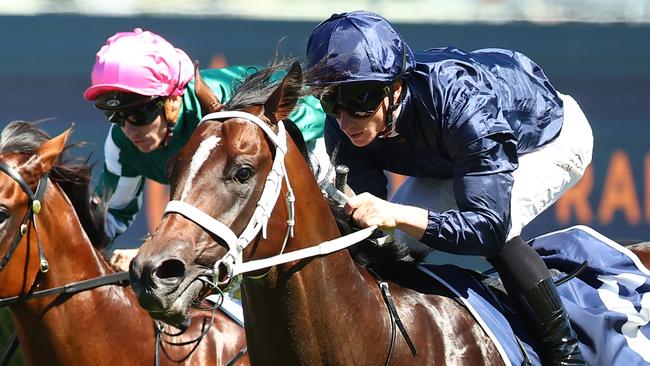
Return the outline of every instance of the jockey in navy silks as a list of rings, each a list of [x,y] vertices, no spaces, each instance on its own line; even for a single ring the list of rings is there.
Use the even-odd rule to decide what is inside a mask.
[[[328,116],[324,130],[328,153],[333,154],[337,164],[346,164],[350,169],[348,184],[358,195],[350,199],[346,208],[358,225],[364,227],[375,225],[387,230],[397,229],[397,235],[410,236],[427,248],[463,255],[479,255],[485,257],[499,273],[510,296],[516,300],[531,323],[542,345],[546,365],[584,365],[577,339],[546,266],[539,256],[520,236],[522,228],[552,204],[581,178],[591,161],[593,136],[587,119],[574,99],[556,91],[538,65],[521,53],[502,49],[483,49],[467,53],[455,48],[440,48],[414,53],[386,19],[374,13],[357,11],[333,16],[313,29],[307,48],[307,78]],[[387,181],[384,170],[409,176],[391,201],[387,201]]]

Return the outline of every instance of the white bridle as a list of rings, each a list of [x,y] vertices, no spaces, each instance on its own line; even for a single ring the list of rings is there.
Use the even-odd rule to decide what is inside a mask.
[[[376,227],[370,227],[336,239],[324,242],[315,246],[278,255],[265,259],[243,262],[243,251],[257,236],[261,231],[264,239],[267,239],[267,226],[270,215],[278,200],[282,186],[282,178],[286,182],[287,190],[286,198],[287,202],[288,217],[287,222],[288,228],[282,248],[286,245],[289,236],[293,237],[295,222],[295,214],[294,210],[295,198],[289,179],[284,162],[287,151],[287,139],[285,127],[282,121],[278,122],[278,132],[277,136],[266,123],[256,116],[242,111],[226,111],[207,114],[201,121],[218,119],[241,118],[249,121],[259,126],[276,146],[276,155],[271,170],[266,179],[264,188],[251,219],[239,237],[226,225],[215,219],[198,208],[183,201],[175,200],[169,201],[162,215],[178,213],[200,226],[210,233],[222,239],[228,247],[228,252],[214,264],[213,269],[207,271],[206,275],[211,275],[214,283],[224,285],[245,273],[309,257],[331,253],[347,247],[368,237]],[[219,281],[220,273],[222,267],[226,271],[224,281]]]

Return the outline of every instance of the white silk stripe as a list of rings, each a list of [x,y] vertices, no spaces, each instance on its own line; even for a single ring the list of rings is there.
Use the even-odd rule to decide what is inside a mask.
[[[134,177],[119,177],[115,190],[109,201],[108,207],[112,209],[122,209],[131,203],[136,197],[139,189],[144,180],[142,176],[138,176]],[[140,208],[140,201],[139,206]]]
[[[208,158],[211,152],[218,144],[221,138],[216,136],[211,136],[201,142],[197,150],[193,156],[191,161],[188,175],[181,196],[182,201],[186,199],[189,191],[192,187],[192,183],[198,171]]]
[[[119,160],[121,150],[114,141],[112,137],[112,131],[113,125],[109,131],[108,135],[105,141],[104,148],[104,152],[106,168],[109,172],[118,176],[122,176],[122,166]]]

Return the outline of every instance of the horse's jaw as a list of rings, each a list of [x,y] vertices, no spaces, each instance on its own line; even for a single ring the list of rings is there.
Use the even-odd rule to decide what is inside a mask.
[[[152,318],[162,321],[170,325],[181,328],[183,324],[189,323],[191,306],[195,297],[201,292],[203,285],[198,281],[196,281],[186,288],[184,292],[177,297],[168,305],[160,311],[150,310],[149,313]]]

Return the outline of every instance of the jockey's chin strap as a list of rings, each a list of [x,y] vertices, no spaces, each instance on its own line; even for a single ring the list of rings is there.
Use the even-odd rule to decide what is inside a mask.
[[[276,153],[272,168],[267,177],[262,194],[254,212],[248,224],[238,237],[229,227],[192,205],[182,201],[174,200],[168,203],[162,215],[178,213],[197,224],[226,243],[228,251],[222,258],[215,263],[213,269],[207,271],[205,275],[211,275],[215,284],[228,286],[238,282],[242,274],[305,258],[327,254],[343,249],[368,237],[377,226],[370,227],[336,239],[324,242],[316,246],[281,254],[268,258],[243,263],[243,251],[258,235],[261,230],[263,238],[267,239],[267,226],[270,215],[278,200],[282,186],[282,180],[286,181],[287,191],[286,199],[287,203],[288,217],[287,222],[288,228],[282,247],[283,251],[289,236],[293,237],[295,222],[295,197],[286,170],[284,161],[287,150],[287,142],[286,131],[282,121],[278,122],[278,135],[273,131],[266,123],[256,116],[242,111],[223,111],[209,114],[203,117],[202,121],[219,119],[240,118],[247,120],[259,126],[276,146]]]

